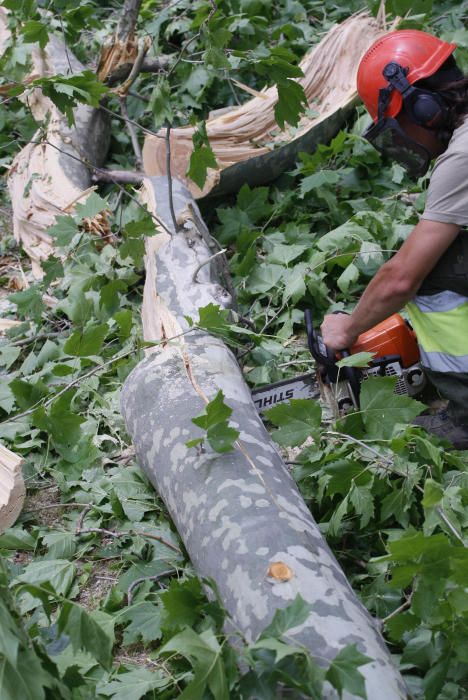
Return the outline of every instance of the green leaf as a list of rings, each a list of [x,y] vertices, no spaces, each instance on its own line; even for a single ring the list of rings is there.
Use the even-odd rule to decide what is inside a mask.
[[[77,217],[76,220],[79,225],[85,219],[92,219],[108,208],[108,201],[99,196],[96,192],[92,192],[86,199],[84,203],[76,203],[75,209]]]
[[[17,312],[21,319],[22,318],[31,319],[39,321],[45,308],[42,298],[42,290],[38,284],[34,284],[22,291],[14,293],[8,296],[8,300],[15,304],[17,307]]]
[[[48,547],[47,559],[70,559],[74,556],[76,549],[76,538],[73,532],[50,532],[42,536],[43,543]]]
[[[78,225],[74,218],[70,215],[64,216],[60,215],[55,218],[55,223],[47,229],[47,233],[55,239],[55,242],[58,247],[66,247],[70,245],[74,237],[79,231]]]
[[[225,336],[229,334],[230,325],[231,325],[229,321],[230,311],[210,302],[210,303],[205,306],[198,309],[199,314],[199,318],[197,325],[213,333]]]
[[[281,404],[274,407],[265,412],[266,418],[280,428],[272,433],[273,439],[282,446],[293,447],[303,444],[307,438],[312,436],[316,441],[318,438],[321,420],[321,411],[320,404],[315,401],[307,399],[292,399],[289,403]]]
[[[24,43],[38,43],[41,49],[44,49],[49,40],[48,26],[37,20],[29,20],[22,26],[21,30],[23,37]]]
[[[440,693],[444,686],[450,666],[450,655],[443,655],[445,656],[429,669],[423,680],[424,696],[425,700],[436,700],[440,697]]]
[[[337,285],[344,294],[348,293],[350,286],[358,281],[359,277],[359,270],[354,263],[350,263],[339,277],[337,280]]]
[[[298,594],[297,594],[294,600],[289,605],[284,608],[277,609],[274,614],[273,618],[269,625],[262,631],[258,638],[260,640],[272,637],[276,638],[280,637],[292,628],[302,625],[308,618],[313,607],[308,603]]]
[[[304,178],[301,183],[300,191],[302,198],[310,191],[327,184],[333,185],[338,183],[341,178],[341,173],[333,170],[321,170]]]
[[[221,653],[221,649],[216,638],[211,629],[206,630],[199,635],[190,628],[186,628],[164,645],[160,651],[161,654],[172,652],[178,653],[188,659],[192,663],[194,671],[194,678],[179,697],[179,700],[202,700],[208,687],[213,696],[217,700],[229,700],[229,690]]]
[[[15,397],[13,392],[9,385],[3,380],[0,384],[0,409],[4,410],[7,414],[11,413],[15,405]]]
[[[264,264],[260,266],[257,266],[249,277],[247,282],[247,286],[251,294],[263,293],[268,291],[277,285],[282,276],[285,269],[283,266],[275,264]]]
[[[63,603],[57,623],[59,633],[64,633],[68,635],[74,650],[84,650],[91,654],[102,666],[109,668],[111,663],[111,653],[114,639],[110,637],[99,623],[81,606],[70,601],[67,601]]]
[[[199,616],[199,610],[205,599],[203,594],[200,580],[194,576],[183,580],[173,580],[166,591],[161,594],[161,600],[165,611],[163,628],[176,629],[186,626],[192,626],[196,621]]]
[[[20,526],[17,526],[6,529],[0,536],[0,549],[28,551],[34,551],[36,544],[36,540],[30,533]]]
[[[368,367],[372,359],[376,353],[366,352],[360,352],[343,358],[336,362],[337,367],[341,368],[344,367]]]
[[[127,671],[118,675],[111,681],[101,681],[98,685],[96,689],[99,695],[110,697],[114,700],[139,700],[151,691],[163,690],[167,686],[172,684],[172,679],[157,669],[150,670],[144,667],[139,667],[134,670]]]
[[[141,640],[145,644],[150,642],[159,640],[162,636],[161,625],[161,608],[147,601],[143,601],[127,608],[120,612],[118,618],[118,622],[129,623],[124,631],[123,638],[123,645],[135,644]]]
[[[275,119],[280,128],[284,129],[286,122],[297,127],[301,115],[307,106],[307,99],[302,85],[292,80],[287,80],[277,85],[278,93],[278,101],[274,109]]]
[[[298,646],[294,646],[293,644],[284,642],[279,639],[271,637],[264,638],[263,635],[257,642],[249,647],[250,650],[259,650],[266,649],[275,652],[275,663],[277,664],[282,660],[288,656],[305,653],[304,649]]]
[[[166,79],[159,79],[156,83],[150,98],[150,108],[153,114],[155,128],[161,127],[165,122],[172,123],[174,118],[174,115],[171,102],[171,97],[172,89],[169,83]]]
[[[100,82],[93,71],[88,69],[80,73],[76,73],[69,77],[58,75],[49,78],[45,77],[34,80],[30,85],[41,88],[45,96],[49,97],[59,110],[65,114],[71,127],[74,123],[74,117],[73,110],[78,103],[83,103],[98,108],[101,98],[110,90],[107,86]]]
[[[33,418],[35,425],[49,434],[55,448],[65,460],[71,463],[76,463],[85,459],[86,455],[90,452],[92,435],[83,431],[81,426],[85,422],[85,418],[71,411],[70,405],[73,395],[73,391],[68,391],[52,403],[48,414],[42,406],[34,411]]]
[[[332,662],[326,673],[326,678],[335,688],[338,692],[341,698],[345,690],[351,695],[367,698],[365,687],[365,678],[357,668],[372,661],[372,659],[359,652],[355,644],[347,646],[339,652]]]
[[[109,328],[107,324],[102,324],[89,327],[83,331],[77,330],[69,337],[64,345],[64,352],[70,355],[80,357],[85,357],[93,355],[98,355],[102,347],[105,338],[108,332]]]
[[[388,439],[392,437],[396,425],[409,423],[426,408],[423,404],[407,396],[395,394],[394,387],[398,378],[386,377],[370,378],[362,383],[360,399],[363,422],[368,436],[372,438]]]
[[[33,382],[29,382],[19,379],[15,379],[10,382],[9,386],[13,393],[17,404],[22,410],[28,409],[46,396],[47,396],[48,390],[47,386],[40,380]]]
[[[30,562],[27,566],[23,573],[17,576],[16,583],[31,583],[37,585],[45,583],[49,583],[59,595],[66,595],[69,591],[75,576],[75,566],[71,562],[61,559],[49,559]]]
[[[212,401],[206,405],[205,412],[191,420],[194,424],[206,431],[206,437],[210,445],[215,451],[220,453],[227,452],[233,449],[233,445],[239,436],[239,432],[228,425],[228,419],[232,413],[232,409],[224,403],[224,393],[220,390]]]
[[[356,514],[360,516],[360,525],[361,529],[365,528],[369,523],[374,514],[374,502],[372,494],[369,488],[360,487],[353,483],[349,496],[351,502],[355,510]]]
[[[437,505],[442,499],[444,495],[444,491],[443,487],[432,479],[427,479],[424,484],[424,496],[422,501],[422,505],[427,508]]]
[[[206,180],[208,168],[217,169],[217,161],[208,139],[205,122],[202,122],[192,136],[193,146],[193,150],[191,154],[189,165],[186,175],[191,179],[202,189]]]

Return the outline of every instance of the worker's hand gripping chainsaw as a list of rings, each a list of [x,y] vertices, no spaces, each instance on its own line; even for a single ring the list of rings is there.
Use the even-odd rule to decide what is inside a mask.
[[[372,376],[390,376],[398,378],[395,387],[395,393],[414,396],[422,390],[426,381],[420,362],[420,356],[415,333],[399,314],[394,314],[359,336],[353,346],[336,353],[325,346],[320,332],[315,328],[311,311],[306,309],[305,319],[309,349],[317,364],[317,371],[319,386],[329,402],[332,396],[337,414],[343,414],[350,410],[359,408],[359,399],[361,383]],[[361,352],[374,353],[366,368],[348,366],[338,367],[336,361]]]
[[[415,334],[411,328],[400,315],[395,314],[368,331],[360,335],[354,345],[337,353],[326,347],[320,332],[315,326],[311,310],[305,310],[305,320],[309,350],[316,362],[316,370],[319,390],[335,415],[342,415],[350,410],[359,408],[359,399],[361,383],[371,376],[389,376],[398,377],[395,388],[396,393],[414,396],[422,390],[426,382],[424,373],[420,365],[420,356]],[[277,404],[298,398],[317,398],[319,393],[314,372],[260,388],[253,392],[253,398],[258,410],[263,411]],[[338,367],[336,362],[344,357],[360,352],[373,353],[373,357],[367,368],[351,367]]]

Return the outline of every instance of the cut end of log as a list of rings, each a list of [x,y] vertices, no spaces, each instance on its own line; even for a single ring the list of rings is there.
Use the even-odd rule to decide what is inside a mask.
[[[287,582],[293,578],[294,574],[291,568],[286,564],[282,562],[275,562],[270,565],[268,572],[268,576],[273,579],[277,581],[283,582]]]
[[[24,504],[25,494],[25,486],[22,474],[21,466],[23,462],[22,458],[0,444],[0,534],[13,525],[20,513]]]

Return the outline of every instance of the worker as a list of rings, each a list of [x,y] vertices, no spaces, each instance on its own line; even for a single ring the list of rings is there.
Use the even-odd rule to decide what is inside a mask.
[[[422,364],[429,379],[442,397],[448,400],[447,408],[433,415],[420,415],[414,423],[447,440],[457,449],[468,449],[468,232],[462,229],[468,226],[468,117],[468,80],[458,68],[453,55],[456,45],[417,30],[401,30],[388,33],[375,42],[360,61],[357,79],[358,92],[373,120],[364,135],[379,151],[404,165],[413,176],[419,177],[426,172],[432,159],[436,159],[428,187],[425,208],[420,220],[397,253],[383,265],[368,285],[352,313],[327,315],[321,328],[324,341],[330,348],[337,350],[351,347],[358,336],[405,306],[418,339]]]

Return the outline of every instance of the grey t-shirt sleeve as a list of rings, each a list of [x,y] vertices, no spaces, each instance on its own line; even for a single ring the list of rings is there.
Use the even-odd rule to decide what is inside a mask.
[[[468,226],[468,119],[455,131],[446,151],[437,160],[429,184],[425,209],[421,218],[446,223],[452,223],[464,227]]]

